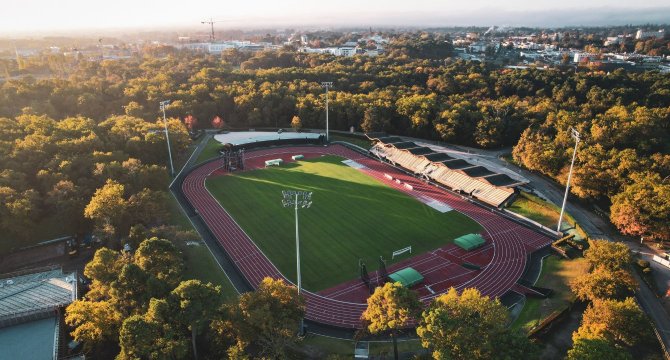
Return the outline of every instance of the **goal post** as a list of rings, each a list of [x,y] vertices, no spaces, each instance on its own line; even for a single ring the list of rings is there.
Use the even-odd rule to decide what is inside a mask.
[[[411,255],[412,249],[411,245],[410,247],[409,245],[408,247],[394,251],[393,251],[392,255],[392,259],[394,259],[396,255],[397,256],[401,255],[407,252],[409,252]]]

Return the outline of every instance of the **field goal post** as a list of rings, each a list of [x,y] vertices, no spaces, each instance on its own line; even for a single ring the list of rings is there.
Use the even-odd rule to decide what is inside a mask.
[[[393,251],[392,255],[392,259],[394,259],[396,255],[397,256],[401,255],[407,252],[409,252],[411,255],[412,249],[411,245],[410,247],[409,245],[408,247],[394,251]]]

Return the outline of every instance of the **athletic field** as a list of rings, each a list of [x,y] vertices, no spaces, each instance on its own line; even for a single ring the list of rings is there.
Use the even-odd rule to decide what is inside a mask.
[[[342,157],[324,156],[315,159],[284,164],[280,166],[208,178],[206,184],[208,189],[267,256],[287,278],[295,281],[295,229],[294,210],[282,207],[282,190],[304,190],[313,192],[311,208],[299,210],[302,272],[303,287],[311,291],[319,291],[358,277],[358,258],[364,259],[370,271],[377,269],[379,255],[383,255],[388,265],[392,263],[391,252],[412,245],[412,255],[406,254],[395,259],[400,260],[432,250],[451,242],[460,235],[479,232],[483,229],[471,219],[455,211],[441,213],[413,198],[381,183],[369,176],[342,163]]]

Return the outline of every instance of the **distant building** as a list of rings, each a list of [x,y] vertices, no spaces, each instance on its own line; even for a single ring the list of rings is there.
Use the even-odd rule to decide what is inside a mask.
[[[30,273],[10,274],[0,279],[0,357],[10,359],[57,359],[66,354],[65,350],[66,346],[62,342],[64,331],[61,327],[61,314],[63,309],[77,298],[77,273],[63,273],[61,269],[52,270]]]
[[[635,39],[641,40],[639,39],[646,39],[653,38],[660,39],[664,38],[665,34],[665,30],[663,29],[656,31],[644,31],[640,29],[638,29],[638,30],[635,37]]]

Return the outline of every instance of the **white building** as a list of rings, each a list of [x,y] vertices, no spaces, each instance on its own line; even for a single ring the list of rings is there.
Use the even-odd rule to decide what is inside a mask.
[[[663,29],[656,31],[644,31],[640,29],[638,29],[635,39],[644,39],[653,38],[660,39],[664,38],[665,34],[665,30]]]

